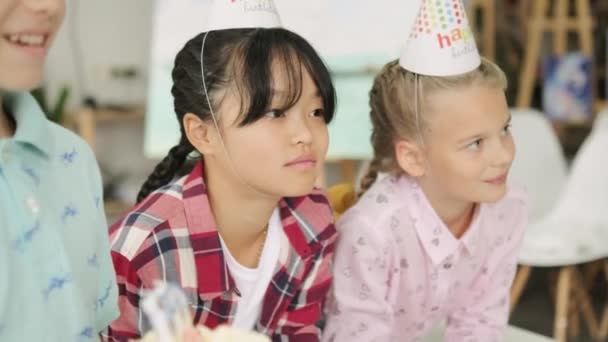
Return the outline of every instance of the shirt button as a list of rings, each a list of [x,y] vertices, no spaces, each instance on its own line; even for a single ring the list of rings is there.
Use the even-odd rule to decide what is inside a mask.
[[[40,209],[40,207],[38,201],[33,197],[29,197],[26,201],[26,205],[30,212],[31,213],[35,215],[39,213]]]
[[[443,266],[444,269],[448,270],[452,268],[452,264],[448,262],[449,263],[445,263]]]

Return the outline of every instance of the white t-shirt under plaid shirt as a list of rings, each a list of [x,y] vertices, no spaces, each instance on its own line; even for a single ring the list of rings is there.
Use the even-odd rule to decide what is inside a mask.
[[[237,287],[240,293],[240,297],[238,301],[234,320],[232,325],[238,328],[246,330],[250,330],[254,328],[255,324],[261,313],[263,298],[274,273],[274,269],[278,262],[280,245],[280,233],[282,228],[278,209],[275,209],[270,219],[266,238],[258,267],[254,269],[243,266],[233,257],[223,240],[221,240],[223,250],[229,270],[235,281]]]

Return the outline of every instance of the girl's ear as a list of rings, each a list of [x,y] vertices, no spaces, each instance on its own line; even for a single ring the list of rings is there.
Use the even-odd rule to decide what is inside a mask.
[[[426,171],[425,164],[425,159],[423,151],[417,143],[404,139],[395,140],[395,157],[400,167],[409,175],[413,177],[420,177],[424,175]]]
[[[183,122],[184,131],[189,141],[197,151],[206,156],[217,154],[220,147],[218,144],[219,138],[217,131],[212,122],[203,120],[191,112],[184,115]]]

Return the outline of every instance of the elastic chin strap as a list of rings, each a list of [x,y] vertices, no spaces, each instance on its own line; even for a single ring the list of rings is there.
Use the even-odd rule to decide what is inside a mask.
[[[214,126],[219,136],[222,147],[227,158],[232,172],[236,175],[240,182],[246,186],[253,191],[261,195],[267,196],[268,194],[256,188],[248,183],[237,170],[232,158],[225,143],[222,133],[218,124],[219,120],[216,116],[211,103],[206,83],[204,64],[204,52],[206,41],[210,31],[206,31],[202,42],[200,58],[201,64],[201,75],[203,88],[205,96],[211,115]]]
[[[414,86],[414,105],[416,132],[417,138],[423,151],[427,149],[427,147],[425,143],[424,136],[422,129],[421,118],[421,99],[424,94],[420,80],[420,75],[417,73],[415,73]],[[426,167],[429,171],[431,168],[430,164],[425,160]]]
[[[420,116],[421,109],[420,106],[420,97],[422,92],[419,74],[415,72],[414,77],[414,110],[415,114],[416,134],[418,139],[420,143],[423,148],[425,147]]]

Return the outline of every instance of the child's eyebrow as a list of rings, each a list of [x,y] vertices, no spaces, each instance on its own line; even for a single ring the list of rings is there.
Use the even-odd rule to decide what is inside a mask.
[[[482,137],[482,135],[480,134],[476,134],[459,140],[458,143],[459,144],[461,144],[469,141],[473,141],[478,139]]]

